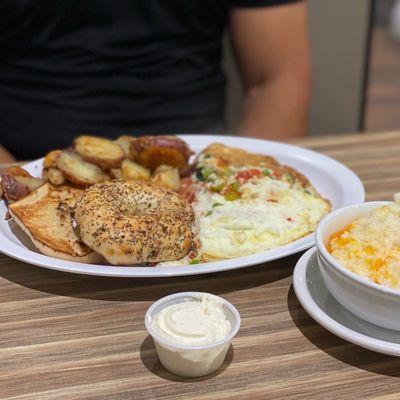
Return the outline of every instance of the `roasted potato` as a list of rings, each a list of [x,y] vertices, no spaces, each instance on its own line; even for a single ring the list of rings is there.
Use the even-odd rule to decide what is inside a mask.
[[[122,172],[122,179],[127,180],[149,180],[151,175],[150,171],[142,166],[130,160],[127,159],[122,162],[121,170]]]
[[[43,167],[46,168],[56,168],[57,164],[57,160],[61,153],[61,150],[53,150],[46,154],[46,155],[43,162]]]
[[[82,187],[86,187],[104,181],[111,179],[102,169],[95,165],[83,160],[78,153],[68,150],[63,150],[57,160],[57,166],[59,170],[61,170],[66,179],[76,185]]]
[[[43,184],[44,182],[42,179],[33,177],[26,171],[22,168],[18,166],[13,166],[8,168],[0,174],[1,179],[0,183],[1,191],[3,195],[10,203],[18,200],[27,195],[34,190]]]
[[[114,168],[116,169],[112,169],[109,171],[112,178],[117,179],[122,179],[122,172],[121,168]]]
[[[134,137],[125,135],[117,138],[114,142],[115,143],[121,146],[125,154],[125,158],[131,158],[131,154],[130,149],[131,144],[135,139]]]
[[[16,166],[11,166],[7,168],[7,169],[3,171],[4,173],[12,175],[16,177],[18,176],[21,177],[28,177],[33,178],[26,170],[19,166],[14,165]]]
[[[180,178],[178,169],[169,166],[161,165],[156,170],[152,176],[151,181],[156,184],[167,188],[176,191],[179,189],[180,183]]]
[[[75,151],[80,154],[83,159],[106,169],[117,168],[121,165],[122,160],[126,157],[123,148],[118,144],[110,140],[103,138],[92,136],[80,136],[74,140],[73,145]]]
[[[132,159],[147,168],[153,171],[157,169],[160,165],[168,165],[180,169],[187,167],[191,152],[187,144],[182,140],[173,136],[143,136],[133,140],[130,147]]]
[[[57,186],[61,185],[65,183],[65,177],[63,173],[60,169],[51,167],[47,169],[47,180],[52,184]]]

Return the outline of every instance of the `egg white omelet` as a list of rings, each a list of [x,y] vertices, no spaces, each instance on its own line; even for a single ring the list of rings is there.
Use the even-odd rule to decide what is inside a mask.
[[[196,231],[199,242],[199,253],[204,259],[229,258],[243,256],[278,247],[293,241],[315,230],[316,226],[320,220],[329,210],[327,203],[319,198],[300,190],[292,188],[288,183],[265,177],[250,181],[241,186],[242,198],[232,201],[226,200],[224,196],[205,189],[198,192],[193,207],[195,213]]]
[[[313,232],[321,218],[331,210],[331,204],[320,195],[306,178],[290,167],[280,165],[276,160],[270,157],[248,153],[242,150],[229,148],[222,145],[215,144],[200,155],[195,173],[192,178],[195,182],[196,194],[192,205],[195,216],[194,232],[196,239],[195,258],[192,263],[233,258],[252,254],[282,246]]]

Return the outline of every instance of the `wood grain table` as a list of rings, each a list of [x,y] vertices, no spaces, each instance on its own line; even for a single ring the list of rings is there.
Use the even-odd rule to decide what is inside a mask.
[[[117,279],[67,274],[32,266],[0,255],[0,399],[48,400],[95,399],[99,400],[146,399],[309,399],[400,399],[400,359],[374,353],[341,340],[318,325],[305,313],[294,295],[291,278],[299,254],[279,261],[230,272],[190,277],[161,279]],[[159,364],[152,341],[146,334],[143,318],[146,310],[153,301],[170,293],[187,290],[206,291],[221,295],[236,305],[242,315],[242,327],[221,370],[206,379],[188,380],[178,378],[165,371]],[[400,132],[305,139],[296,143],[329,155],[349,166],[360,176],[366,186],[367,200],[390,199],[393,193],[400,190]]]

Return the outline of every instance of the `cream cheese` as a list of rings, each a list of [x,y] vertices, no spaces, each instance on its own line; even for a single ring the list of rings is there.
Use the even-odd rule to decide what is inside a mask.
[[[224,312],[223,303],[216,297],[205,293],[200,299],[188,299],[180,303],[170,305],[162,309],[154,318],[152,324],[154,331],[172,343],[197,346],[213,344],[228,335],[232,327]]]

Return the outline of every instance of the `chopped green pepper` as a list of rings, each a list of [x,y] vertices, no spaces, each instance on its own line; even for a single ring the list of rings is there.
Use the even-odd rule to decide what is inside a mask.
[[[295,182],[295,178],[292,174],[288,174],[287,177],[288,181],[292,184]]]
[[[201,181],[206,181],[209,179],[210,175],[214,173],[216,171],[212,168],[203,167],[201,168],[197,168],[196,171],[196,178]]]
[[[210,189],[213,192],[219,192],[224,188],[224,184],[223,183],[219,184],[210,186],[209,190]]]
[[[213,208],[224,205],[221,203],[215,202],[217,203],[213,203],[212,206]]]
[[[272,171],[269,169],[265,169],[263,172],[264,175],[267,176],[272,177]]]
[[[231,192],[226,193],[224,197],[226,199],[224,200],[231,201],[238,200],[240,197],[240,193],[235,191],[231,191]]]
[[[198,259],[195,259],[191,260],[189,264],[192,265],[201,263],[200,262],[200,260]]]
[[[238,190],[240,186],[239,182],[235,181],[236,182],[233,182],[230,186],[233,191],[237,191]]]

